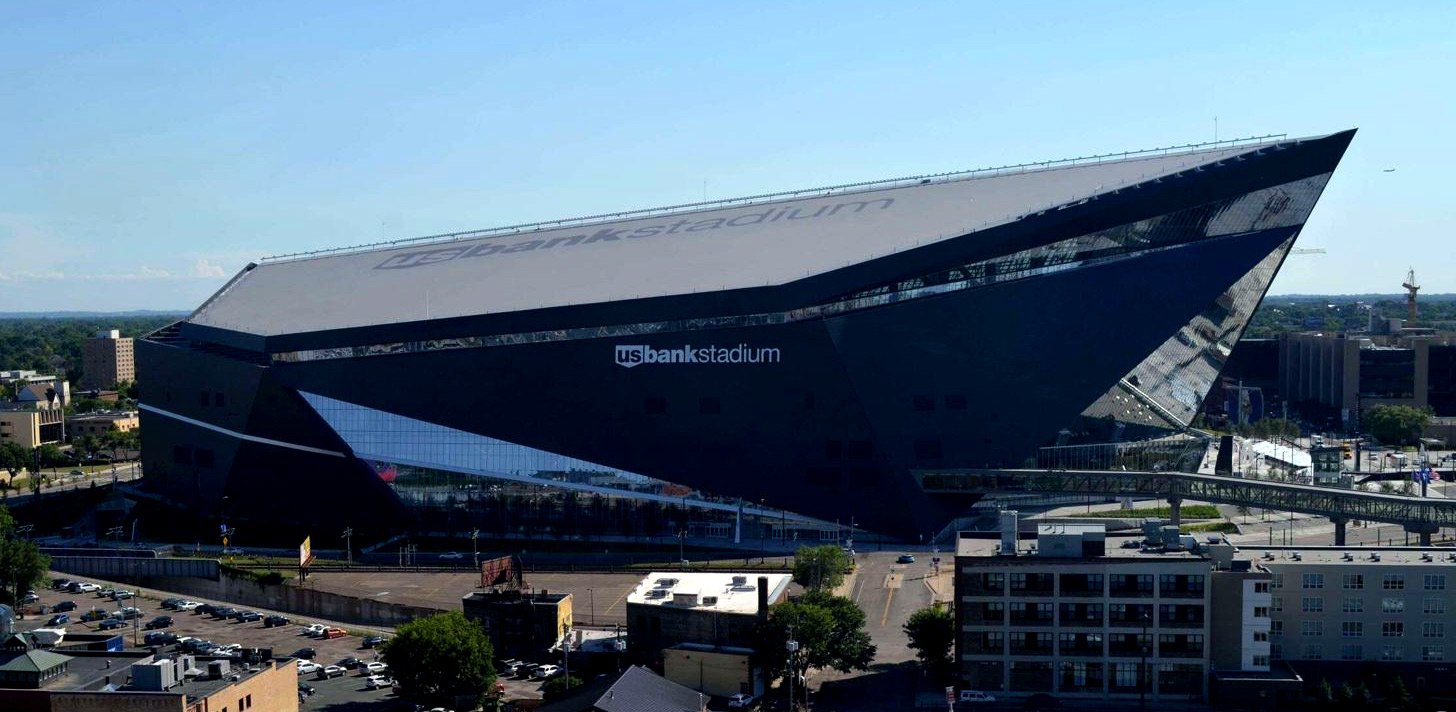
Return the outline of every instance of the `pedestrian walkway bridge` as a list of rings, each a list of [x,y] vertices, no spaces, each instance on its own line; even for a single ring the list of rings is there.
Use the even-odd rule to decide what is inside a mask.
[[[1345,526],[1352,520],[1398,524],[1419,535],[1422,545],[1429,545],[1431,536],[1442,528],[1456,527],[1456,501],[1224,476],[1169,471],[989,469],[981,470],[925,471],[917,474],[921,486],[931,494],[1047,493],[1155,497],[1169,500],[1173,523],[1179,522],[1179,508],[1184,499],[1306,514],[1329,518],[1335,525],[1335,545],[1345,545]]]

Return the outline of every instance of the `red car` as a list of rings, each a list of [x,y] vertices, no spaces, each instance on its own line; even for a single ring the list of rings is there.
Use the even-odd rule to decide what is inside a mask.
[[[348,635],[347,631],[339,628],[330,627],[326,629],[322,636],[325,639],[332,639],[344,637]]]

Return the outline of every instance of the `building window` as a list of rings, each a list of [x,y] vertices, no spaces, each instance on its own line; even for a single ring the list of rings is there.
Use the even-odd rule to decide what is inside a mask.
[[[1396,621],[1388,621],[1382,623],[1382,637],[1403,637],[1404,629],[1404,623]]]
[[[1323,655],[1322,646],[1316,642],[1304,645],[1302,652],[1303,659],[1308,660],[1319,660],[1323,659]]]
[[[1305,613],[1322,613],[1324,610],[1323,597],[1304,597],[1302,600],[1302,611]]]
[[[1385,574],[1383,578],[1383,590],[1405,590],[1404,574]]]
[[[1259,581],[1254,583],[1254,593],[1270,593],[1270,583],[1267,581]]]
[[[1423,584],[1424,590],[1431,591],[1438,591],[1445,590],[1446,586],[1446,579],[1445,575],[1437,574],[1426,574],[1423,578]]]
[[[1404,649],[1400,646],[1384,646],[1382,649],[1381,659],[1385,661],[1398,661],[1403,660],[1404,654]]]
[[[1307,589],[1320,589],[1324,588],[1324,575],[1321,573],[1305,573],[1302,577],[1302,588]]]
[[[1270,657],[1266,655],[1254,655],[1252,659],[1252,665],[1256,667],[1268,667],[1270,663]]]
[[[1267,607],[1255,607],[1253,614],[1255,618],[1268,618],[1271,610]]]
[[[1301,624],[1301,636],[1314,637],[1323,636],[1322,621],[1303,621]]]
[[[1268,642],[1270,636],[1268,631],[1257,630],[1253,632],[1253,642]]]
[[[1271,643],[1270,648],[1270,659],[1282,659],[1283,657],[1282,644],[1278,643]]]
[[[1405,608],[1405,602],[1404,598],[1386,597],[1382,599],[1382,612],[1389,614],[1399,614],[1404,612]]]
[[[1444,615],[1446,611],[1445,599],[1437,597],[1426,597],[1423,602],[1423,613],[1433,615]]]
[[[1444,646],[1424,646],[1422,652],[1422,659],[1427,662],[1444,661]]]
[[[1270,610],[1277,612],[1283,612],[1283,596],[1271,596],[1271,605]]]
[[[1444,622],[1425,622],[1422,626],[1424,638],[1444,638]]]
[[[1346,621],[1341,623],[1341,631],[1342,637],[1363,637],[1363,622],[1357,621]]]
[[[1346,597],[1343,601],[1342,611],[1346,613],[1359,613],[1363,612],[1363,598],[1355,597]]]
[[[1273,573],[1271,577],[1272,589],[1283,589],[1283,573]]]
[[[1363,659],[1363,649],[1361,645],[1350,645],[1341,645],[1341,660],[1350,661],[1355,661]]]
[[[1343,588],[1347,590],[1359,590],[1364,588],[1364,579],[1363,574],[1343,574]]]
[[[1274,620],[1276,621],[1271,621],[1270,634],[1272,636],[1283,636],[1283,620]],[[1256,613],[1257,615],[1257,608]]]

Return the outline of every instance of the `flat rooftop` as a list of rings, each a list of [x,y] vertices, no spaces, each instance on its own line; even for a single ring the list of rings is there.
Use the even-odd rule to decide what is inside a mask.
[[[688,608],[750,615],[758,613],[757,581],[760,575],[768,579],[768,599],[771,604],[783,598],[792,577],[786,574],[728,573],[672,573],[652,572],[627,596],[627,603],[634,604]]]
[[[1448,548],[1394,547],[1274,547],[1240,546],[1237,556],[1265,566],[1284,564],[1322,564],[1359,566],[1420,565],[1435,568],[1456,567],[1456,552]]]

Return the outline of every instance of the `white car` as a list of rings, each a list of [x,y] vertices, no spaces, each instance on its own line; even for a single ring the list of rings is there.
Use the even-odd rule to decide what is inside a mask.
[[[741,693],[731,696],[728,700],[728,708],[748,708],[755,700],[754,696]]]
[[[439,560],[464,560],[464,555],[459,552],[447,552],[438,556]]]
[[[100,590],[100,586],[92,583],[82,583],[77,586],[77,592],[84,593],[96,592]]]
[[[390,677],[385,675],[371,675],[366,680],[366,688],[372,690],[391,688],[394,682]]]
[[[182,601],[175,606],[178,611],[193,611],[203,604],[199,602],[189,600],[187,601]]]
[[[312,637],[317,637],[323,635],[328,627],[321,624],[311,624],[303,628],[303,634]]]
[[[382,662],[374,661],[364,665],[364,670],[366,674],[373,676],[379,675],[384,672],[388,671],[388,665]]]
[[[336,665],[330,665],[320,670],[320,675],[326,678],[342,677],[346,675],[347,671],[344,667]]]
[[[990,704],[996,702],[996,697],[990,693],[973,690],[960,690],[958,698],[959,702],[974,704]]]
[[[323,666],[311,661],[300,661],[298,665],[298,672],[300,675],[313,674],[318,672]]]
[[[542,665],[537,669],[532,677],[535,679],[540,679],[544,680],[559,674],[561,670],[558,666],[549,664],[545,665]]]

